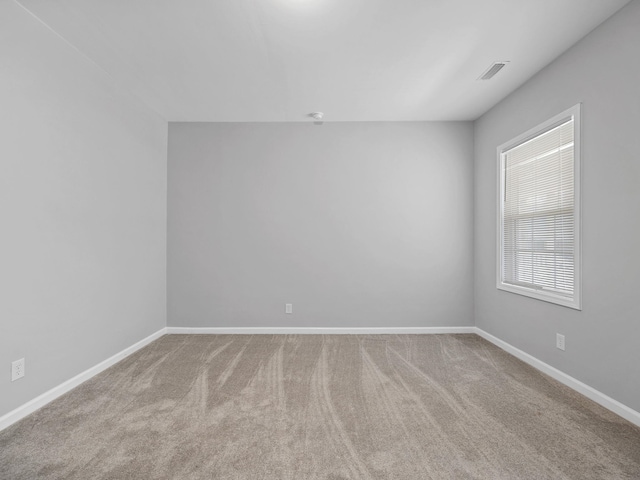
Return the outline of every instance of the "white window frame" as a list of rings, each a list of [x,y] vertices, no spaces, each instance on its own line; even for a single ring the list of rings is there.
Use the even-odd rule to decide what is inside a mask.
[[[579,310],[582,309],[581,295],[582,287],[581,208],[581,104],[578,104],[507,142],[497,148],[498,167],[497,230],[497,249],[496,284],[498,289]],[[574,265],[574,293],[572,298],[555,294],[552,292],[503,282],[502,274],[504,241],[503,233],[505,180],[504,165],[507,151],[536,137],[566,122],[573,116],[574,126]]]

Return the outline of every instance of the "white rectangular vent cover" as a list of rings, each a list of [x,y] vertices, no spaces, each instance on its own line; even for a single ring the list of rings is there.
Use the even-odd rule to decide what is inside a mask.
[[[492,78],[494,76],[510,62],[507,61],[504,61],[500,62],[496,62],[489,67],[479,78],[479,80],[488,80]]]

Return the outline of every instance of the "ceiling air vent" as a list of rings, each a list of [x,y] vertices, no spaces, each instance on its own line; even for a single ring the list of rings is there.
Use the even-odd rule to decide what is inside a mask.
[[[488,80],[492,78],[494,76],[509,63],[508,61],[505,61],[501,62],[496,62],[491,65],[478,79],[481,80]]]

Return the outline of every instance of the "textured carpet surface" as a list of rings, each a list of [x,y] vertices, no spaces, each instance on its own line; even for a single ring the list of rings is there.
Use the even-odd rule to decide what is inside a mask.
[[[0,433],[0,478],[7,479],[512,479],[640,479],[640,429],[618,417],[474,335],[323,336],[305,335],[175,335],[165,336],[4,431]]]

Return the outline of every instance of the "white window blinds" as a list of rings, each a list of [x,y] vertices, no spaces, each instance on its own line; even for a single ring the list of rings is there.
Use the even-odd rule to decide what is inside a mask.
[[[576,291],[576,237],[574,131],[574,115],[569,117],[522,143],[501,152],[501,215],[500,284],[534,291],[540,294],[573,301]]]

